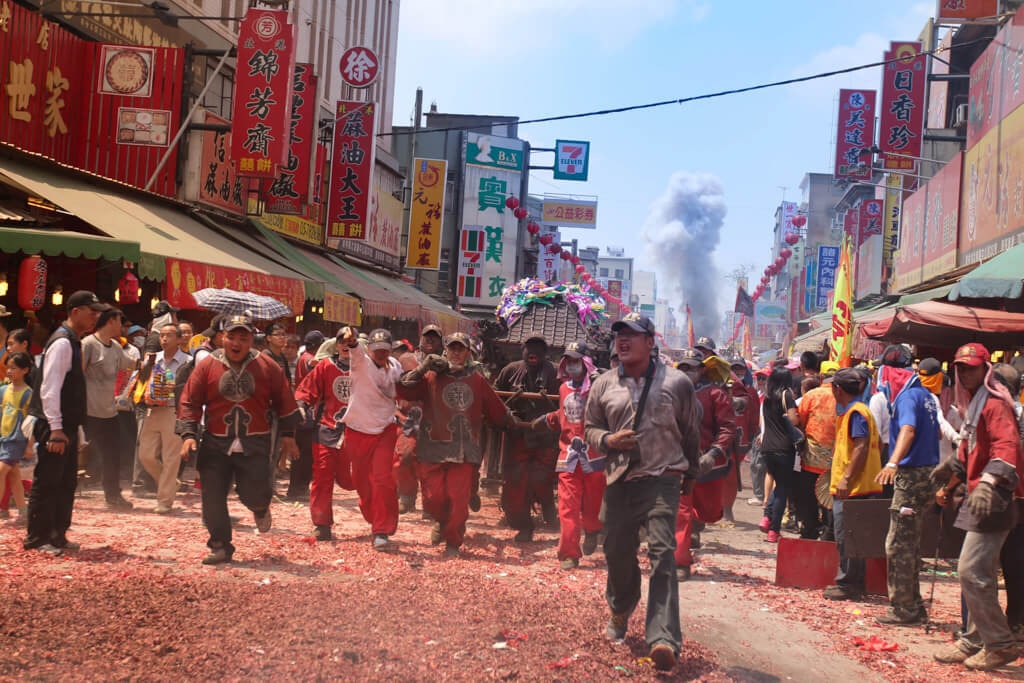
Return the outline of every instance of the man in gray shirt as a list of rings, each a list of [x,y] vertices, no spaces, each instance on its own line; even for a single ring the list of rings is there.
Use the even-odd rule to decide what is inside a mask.
[[[585,413],[585,435],[588,443],[606,454],[606,537],[604,549],[608,566],[606,597],[612,613],[605,636],[619,642],[625,638],[629,619],[641,596],[641,574],[637,558],[639,528],[645,525],[651,566],[645,636],[656,668],[667,671],[674,667],[681,645],[675,553],[675,530],[681,490],[693,490],[699,455],[699,410],[693,385],[683,373],[653,359],[654,327],[648,317],[632,313],[612,325],[620,367],[601,375],[592,385]]]
[[[115,392],[118,371],[133,369],[137,364],[122,348],[117,340],[122,334],[122,313],[115,308],[100,312],[95,333],[82,340],[82,361],[86,385],[87,401],[84,429],[92,451],[102,457],[102,480],[107,506],[113,509],[132,509],[132,504],[123,498],[120,485],[120,435]]]

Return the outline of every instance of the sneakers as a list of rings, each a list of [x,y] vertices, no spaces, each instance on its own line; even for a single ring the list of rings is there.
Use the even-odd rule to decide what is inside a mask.
[[[469,502],[469,509],[474,512],[479,512],[481,508],[481,499],[478,493],[475,493],[471,495]]]
[[[766,541],[769,543],[777,544],[780,539],[780,533],[770,530],[767,532]]]
[[[612,614],[606,627],[606,638],[614,643],[619,643],[623,642],[627,632],[629,617],[629,613]]]
[[[599,532],[586,532],[582,546],[583,555],[587,556],[591,555],[596,551],[598,543]]]
[[[771,525],[771,520],[768,516],[763,516],[758,526],[758,527],[763,533],[767,533],[770,529]]]
[[[384,551],[389,549],[390,543],[388,536],[384,534],[374,534],[372,544],[373,549],[379,551]]]
[[[161,504],[159,504],[152,510],[156,514],[165,515],[169,514],[173,511],[172,507]]]
[[[63,553],[63,549],[55,546],[51,544],[47,543],[36,548],[37,550],[50,555],[54,557],[60,557]]]
[[[399,506],[398,508],[399,514],[404,514],[415,511],[415,496],[399,495]]]
[[[447,544],[444,553],[444,557],[449,558],[456,558],[461,555],[461,551],[459,547],[451,544]]]
[[[81,547],[79,543],[71,542],[66,540],[61,544],[53,543],[53,545],[63,551],[78,551]]]
[[[998,668],[1013,662],[1018,658],[1020,651],[1015,647],[1011,647],[995,651],[989,649],[986,647],[974,655],[967,658],[963,662],[966,668],[973,670],[986,671]]]
[[[262,516],[258,515],[254,512],[254,522],[259,533],[266,533],[270,531],[272,524],[272,515],[269,507]]]
[[[699,532],[695,531],[690,533],[690,547],[693,549],[699,549],[701,546],[701,538]]]
[[[533,538],[533,531],[529,529],[523,529],[516,534],[513,539],[515,543],[525,543],[532,542]]]
[[[937,662],[950,664],[963,663],[973,655],[964,651],[958,645],[954,644],[946,650],[939,653],[934,654],[933,657]]]
[[[927,621],[927,612],[922,608],[917,614],[907,617],[897,614],[891,607],[886,614],[876,618],[877,622],[882,625],[905,626],[911,626],[923,624]]]
[[[753,506],[762,506],[765,504],[762,500],[755,497],[750,497],[752,498],[747,499],[746,504]]]
[[[430,541],[431,545],[435,546],[440,544],[443,540],[443,535],[441,526],[440,522],[435,522],[431,530]]]
[[[795,517],[791,515],[787,512],[782,522],[782,528],[786,530],[793,531],[798,531],[799,529],[798,523]]]
[[[676,574],[677,578],[677,581],[682,582],[688,581],[691,577],[692,571],[690,566],[677,566]]]
[[[565,570],[572,570],[578,568],[579,562],[578,558],[564,558],[560,563],[560,569]]]
[[[120,495],[115,496],[110,496],[106,498],[106,506],[111,509],[116,509],[129,510],[134,508],[133,504]]]
[[[664,643],[659,643],[650,648],[649,657],[653,660],[655,669],[661,671],[670,671],[676,666],[676,654],[673,648]]]
[[[214,565],[222,563],[231,562],[232,556],[224,547],[219,547],[213,548],[210,551],[200,562],[204,565]]]
[[[542,515],[546,526],[553,529],[559,527],[559,520],[556,507],[553,502],[546,502],[542,504]]]
[[[313,536],[318,542],[323,542],[332,540],[332,533],[330,525],[316,525]]]
[[[823,593],[823,597],[828,600],[836,601],[855,600],[863,599],[864,591],[845,586],[833,585],[825,589]]]

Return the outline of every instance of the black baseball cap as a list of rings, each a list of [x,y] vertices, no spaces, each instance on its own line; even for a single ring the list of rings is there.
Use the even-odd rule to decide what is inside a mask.
[[[242,314],[229,316],[223,321],[222,326],[223,331],[228,332],[237,329],[245,329],[253,333],[255,330],[252,320],[249,316]]]
[[[563,355],[575,359],[579,359],[584,356],[589,355],[589,351],[583,342],[573,341],[567,345]]]
[[[716,352],[716,346],[714,340],[707,336],[703,336],[698,339],[695,344],[695,349],[706,349],[712,352],[712,353]]]
[[[677,366],[688,365],[699,367],[703,366],[702,354],[698,351],[691,348],[681,350],[680,355],[680,359],[677,364]]]
[[[442,329],[437,325],[431,324],[423,327],[421,332],[421,336],[425,336],[429,333],[436,334],[439,338],[443,339],[444,337]]]
[[[460,332],[456,332],[450,335],[449,335],[445,342],[445,346],[447,347],[457,343],[463,345],[468,350],[472,349],[471,339],[466,333]]]
[[[632,312],[623,318],[613,323],[611,329],[613,333],[617,332],[626,327],[638,332],[653,336],[655,332],[655,326],[648,317],[636,312]]]
[[[370,351],[385,350],[391,351],[393,342],[391,333],[387,330],[383,329],[375,329],[370,333],[368,340],[368,348]]]
[[[210,325],[202,334],[208,338],[212,338],[224,329],[223,325],[227,316],[224,314],[217,314],[212,318]]]
[[[942,372],[942,367],[940,362],[934,358],[926,358],[920,362],[918,369],[920,374],[926,376],[931,376]]]
[[[87,306],[95,311],[101,312],[109,310],[113,307],[108,304],[102,303],[94,292],[86,290],[80,290],[75,292],[68,298],[67,307],[69,311],[73,309]]]

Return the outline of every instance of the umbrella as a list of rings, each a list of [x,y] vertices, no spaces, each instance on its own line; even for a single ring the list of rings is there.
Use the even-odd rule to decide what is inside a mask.
[[[227,289],[206,288],[192,293],[192,297],[200,307],[219,313],[233,315],[247,312],[252,318],[260,320],[271,320],[292,315],[290,308],[274,298],[251,293]]]

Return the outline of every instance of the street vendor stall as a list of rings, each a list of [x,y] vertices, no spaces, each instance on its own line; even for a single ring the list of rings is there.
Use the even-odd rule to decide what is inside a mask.
[[[924,346],[954,349],[966,343],[979,342],[990,348],[1012,348],[1020,345],[1024,331],[1024,314],[966,306],[937,301],[928,301],[910,305],[896,307],[894,314],[881,320],[865,324],[862,329],[868,338],[900,343],[906,343]]]

